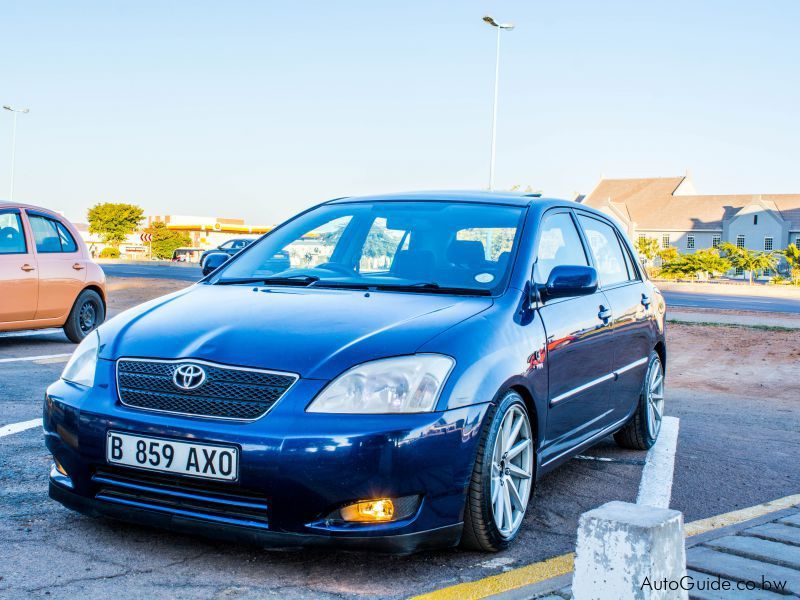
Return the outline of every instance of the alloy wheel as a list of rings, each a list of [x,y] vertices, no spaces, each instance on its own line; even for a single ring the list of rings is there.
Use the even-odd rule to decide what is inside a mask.
[[[501,536],[507,539],[512,537],[520,527],[525,513],[531,489],[533,466],[533,445],[529,420],[521,406],[512,406],[504,416],[496,437],[492,454],[491,491],[491,501],[495,524]]]
[[[663,415],[664,399],[664,387],[663,374],[660,361],[656,359],[650,372],[647,388],[647,411],[648,427],[652,438],[656,438],[660,430]]]

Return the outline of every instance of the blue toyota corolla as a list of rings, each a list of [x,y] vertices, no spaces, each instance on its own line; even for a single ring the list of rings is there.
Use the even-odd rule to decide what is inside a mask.
[[[144,304],[113,318],[84,340],[44,399],[46,445],[55,459],[50,476],[50,496],[76,511],[267,545],[327,544],[401,552],[455,545],[490,551],[506,548],[519,533],[536,479],[611,433],[624,448],[647,449],[656,441],[663,412],[665,350],[663,298],[641,269],[627,236],[602,213],[575,203],[507,193],[439,192],[336,199],[303,212],[258,240],[194,286]]]

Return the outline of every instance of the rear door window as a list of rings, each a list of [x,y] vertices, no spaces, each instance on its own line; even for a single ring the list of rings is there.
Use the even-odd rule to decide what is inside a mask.
[[[67,229],[59,222],[49,218],[40,215],[28,214],[29,220],[35,241],[37,252],[42,253],[67,253],[77,251],[77,245],[74,239]]]
[[[593,256],[600,283],[604,286],[609,286],[628,281],[630,278],[623,251],[616,233],[612,226],[590,217],[580,214],[579,219]]]
[[[23,254],[27,253],[27,246],[23,229],[20,214],[15,212],[0,212],[0,254]]]

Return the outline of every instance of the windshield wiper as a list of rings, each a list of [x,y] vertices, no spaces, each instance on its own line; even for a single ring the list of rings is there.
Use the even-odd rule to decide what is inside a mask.
[[[214,285],[260,284],[271,285],[300,286],[308,286],[319,280],[319,277],[308,275],[295,275],[297,276],[273,277],[240,278],[222,279],[218,280]]]
[[[490,296],[492,291],[487,289],[452,287],[442,286],[434,282],[420,282],[412,284],[376,284],[375,288],[380,290],[417,292],[465,295]]]

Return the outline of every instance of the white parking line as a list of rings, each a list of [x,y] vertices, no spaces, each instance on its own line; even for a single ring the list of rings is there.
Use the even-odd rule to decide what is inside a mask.
[[[669,508],[674,474],[674,465],[679,429],[679,419],[675,417],[664,416],[662,421],[660,433],[658,439],[654,445],[648,452],[643,470],[636,502],[638,504],[662,508]]]
[[[50,335],[58,333],[63,333],[63,329],[59,328],[47,328],[49,329],[33,330],[26,330],[11,332],[6,332],[0,333],[0,339],[8,337],[16,337],[44,335]]]
[[[62,353],[60,354],[44,355],[24,357],[4,358],[0,358],[0,363],[5,363],[27,361],[35,361],[51,359],[67,357],[71,357],[72,353]]]
[[[0,437],[2,437],[37,427],[42,426],[42,418],[38,418],[32,420],[11,424],[0,427]]]

